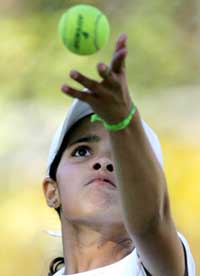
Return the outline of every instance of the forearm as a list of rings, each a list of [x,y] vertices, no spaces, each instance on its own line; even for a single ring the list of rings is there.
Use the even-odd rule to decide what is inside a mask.
[[[166,197],[167,191],[164,175],[159,163],[156,158],[144,131],[138,111],[136,112],[132,120],[128,126],[122,130],[117,132],[110,132],[110,137],[118,182],[118,186],[120,193],[123,210],[126,224],[131,233],[143,233],[147,228],[161,220],[163,216],[166,203]]]

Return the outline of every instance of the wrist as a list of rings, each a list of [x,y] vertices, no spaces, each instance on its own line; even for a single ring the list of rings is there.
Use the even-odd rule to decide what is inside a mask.
[[[91,117],[91,122],[94,122],[99,121],[103,124],[104,128],[105,128],[110,131],[118,131],[125,128],[129,124],[135,113],[137,109],[135,105],[132,103],[131,102],[131,107],[128,115],[123,119],[119,122],[114,124],[111,124],[102,119],[101,117],[96,114],[93,114]]]

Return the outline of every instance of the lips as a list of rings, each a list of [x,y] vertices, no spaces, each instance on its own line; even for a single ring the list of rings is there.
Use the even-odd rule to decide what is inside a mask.
[[[110,184],[111,185],[116,188],[116,184],[115,186],[114,182],[107,178],[99,177],[97,177],[92,179],[85,185],[87,185],[91,184],[96,181],[106,182]]]

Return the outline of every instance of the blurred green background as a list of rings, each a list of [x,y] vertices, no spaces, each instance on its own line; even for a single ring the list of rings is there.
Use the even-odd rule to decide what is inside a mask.
[[[127,33],[129,54],[127,61],[127,71],[130,90],[133,98],[140,110],[143,117],[155,130],[158,134],[162,145],[172,209],[177,228],[188,240],[197,265],[197,276],[200,272],[200,165],[200,111],[199,107],[200,97],[200,5],[198,0],[135,0],[85,1],[37,0],[32,2],[23,0],[8,0],[0,3],[0,115],[1,120],[0,143],[0,169],[1,177],[0,194],[1,206],[0,210],[1,222],[1,231],[0,270],[2,275],[7,276],[19,275],[23,272],[33,275],[47,276],[49,261],[54,257],[62,255],[62,246],[59,238],[49,236],[46,230],[60,230],[59,221],[55,212],[46,206],[41,187],[41,183],[44,176],[47,156],[52,135],[63,117],[71,100],[60,93],[60,86],[65,82],[75,85],[68,77],[69,70],[74,68],[94,78],[98,78],[95,67],[98,60],[109,63],[116,38],[122,32]],[[79,57],[66,50],[58,37],[57,26],[59,18],[68,7],[78,3],[90,3],[103,10],[110,20],[112,32],[109,42],[103,49],[94,55],[86,57]]]

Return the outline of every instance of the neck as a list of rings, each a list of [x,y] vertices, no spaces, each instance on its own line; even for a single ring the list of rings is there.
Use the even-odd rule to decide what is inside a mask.
[[[120,260],[129,254],[134,249],[134,245],[123,224],[119,225],[105,226],[100,228],[81,224],[73,223],[65,220],[67,219],[62,219],[62,232],[63,246],[65,265],[65,275],[70,274],[74,274],[102,267],[108,265],[112,264]]]

